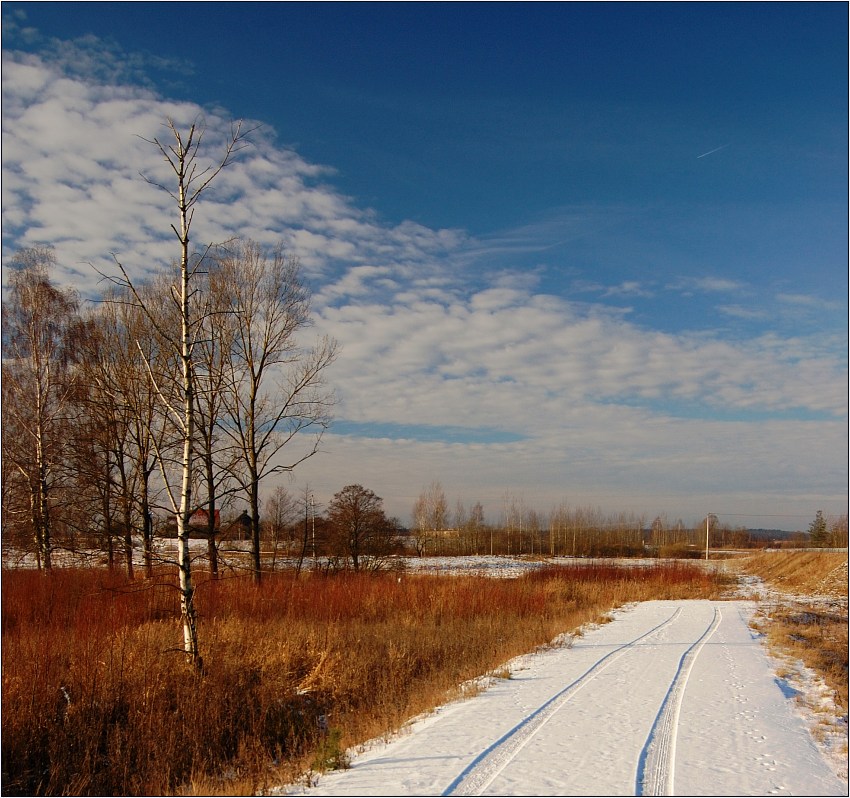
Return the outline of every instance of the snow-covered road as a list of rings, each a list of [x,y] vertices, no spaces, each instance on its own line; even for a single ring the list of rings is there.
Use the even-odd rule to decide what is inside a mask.
[[[847,784],[816,748],[803,719],[749,622],[756,605],[745,601],[653,601],[616,613],[612,622],[589,630],[569,647],[556,648],[515,660],[511,679],[500,679],[474,698],[449,704],[412,724],[389,743],[376,745],[355,758],[349,770],[325,774],[314,788],[287,792],[309,795],[403,796],[408,795],[847,795]]]

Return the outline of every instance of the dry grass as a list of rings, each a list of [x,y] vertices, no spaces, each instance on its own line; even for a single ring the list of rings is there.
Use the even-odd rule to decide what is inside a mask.
[[[818,673],[833,693],[842,714],[848,714],[848,612],[833,612],[811,607],[795,606],[775,607],[771,612],[768,620],[762,627],[772,648],[803,663]]]
[[[765,552],[736,561],[744,571],[760,576],[767,583],[780,590],[801,595],[829,595],[848,598],[847,554],[831,552],[799,551],[790,551]]]
[[[759,576],[786,598],[780,598],[765,607],[766,617],[759,627],[767,636],[769,646],[779,654],[802,662],[817,673],[833,693],[836,702],[844,716],[848,711],[848,609],[847,555],[833,552],[765,552],[739,561],[739,566],[745,571]]]
[[[176,592],[165,583],[130,582],[104,571],[3,572],[3,673],[2,758],[4,794],[246,794],[329,767],[343,766],[345,748],[395,729],[408,718],[442,703],[474,676],[499,673],[502,664],[627,602],[652,598],[715,597],[722,593],[721,577],[682,563],[643,569],[599,565],[544,569],[517,579],[400,575],[269,576],[258,589],[249,579],[198,580],[197,600],[205,668],[203,676],[187,668],[181,655]]]

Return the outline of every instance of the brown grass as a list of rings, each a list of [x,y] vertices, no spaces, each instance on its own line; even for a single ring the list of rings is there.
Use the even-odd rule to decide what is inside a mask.
[[[742,569],[758,576],[777,589],[792,593],[804,595],[816,594],[847,598],[848,594],[847,567],[847,555],[835,552],[799,551],[787,551],[765,552],[737,560]]]
[[[838,612],[803,606],[773,608],[767,622],[763,627],[771,647],[784,654],[800,661],[817,672],[832,691],[842,714],[846,715],[848,711],[848,619],[847,611]]]
[[[600,565],[544,569],[517,579],[404,575],[268,576],[259,588],[248,579],[199,580],[197,596],[205,670],[203,676],[188,669],[179,650],[177,593],[164,582],[130,582],[104,571],[58,570],[50,575],[28,571],[3,572],[3,641],[2,785],[4,794],[245,794],[328,767],[345,765],[344,748],[395,729],[406,719],[457,695],[458,684],[488,672],[507,675],[500,666],[512,657],[542,645],[624,603],[652,598],[717,597],[723,589],[719,576],[682,563],[665,566],[622,568]]]
[[[758,625],[767,637],[769,646],[779,654],[798,660],[817,672],[831,690],[842,713],[848,713],[848,609],[847,555],[841,553],[804,551],[767,552],[737,561],[740,568],[762,578],[772,587],[781,592],[777,600],[765,606],[765,619]],[[805,600],[813,596],[821,597],[819,601]]]

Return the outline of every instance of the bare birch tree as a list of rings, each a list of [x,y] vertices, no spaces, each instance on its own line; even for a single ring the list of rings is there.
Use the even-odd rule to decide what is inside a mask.
[[[79,333],[78,300],[74,291],[57,289],[50,280],[49,270],[55,263],[55,256],[51,248],[39,247],[20,251],[11,264],[9,301],[3,303],[3,360],[2,375],[4,391],[3,414],[3,459],[8,458],[17,478],[23,481],[29,493],[29,517],[39,568],[50,569],[52,565],[53,497],[70,441],[68,430],[74,387],[71,366],[75,357],[75,336]]]
[[[414,504],[412,513],[414,522],[414,545],[418,555],[423,556],[429,544],[437,537],[435,533],[439,533],[446,529],[448,516],[448,504],[441,483],[437,481],[433,481],[426,490],[421,493]]]
[[[300,571],[307,547],[308,535],[308,520],[307,511],[310,495],[309,488],[305,488],[306,498],[304,504],[305,510],[303,526],[300,522],[300,507],[297,499],[289,493],[283,485],[278,485],[266,502],[266,515],[264,529],[272,547],[272,556],[271,569],[275,569],[279,548],[283,543],[285,556],[291,556],[297,544],[300,550],[300,554],[296,572]]]
[[[171,474],[170,463],[161,450],[157,449],[157,458],[169,504],[176,517],[177,531],[177,562],[184,644],[186,657],[200,669],[202,664],[199,648],[189,545],[189,522],[195,507],[193,503],[193,476],[196,416],[195,373],[196,344],[202,331],[202,314],[194,312],[199,280],[205,268],[210,246],[196,254],[192,249],[190,235],[196,206],[220,172],[227,167],[245,143],[241,123],[234,125],[223,148],[222,156],[204,167],[199,161],[205,129],[194,122],[184,134],[172,120],[166,122],[170,137],[163,140],[155,138],[151,141],[163,158],[170,174],[170,181],[165,183],[143,175],[146,181],[166,192],[174,202],[177,210],[177,223],[170,226],[179,243],[179,256],[170,290],[170,299],[179,321],[179,331],[177,335],[161,324],[161,316],[143,298],[119,261],[122,278],[119,282],[130,291],[135,301],[161,336],[172,347],[178,367],[178,385],[170,386],[159,383],[155,372],[149,367],[149,375],[165,415],[175,430],[181,451],[177,477]]]
[[[467,523],[467,529],[473,542],[474,554],[480,554],[483,547],[483,535],[486,525],[483,506],[480,502],[476,502],[471,511]]]
[[[429,526],[427,496],[423,491],[417,498],[412,509],[413,529],[413,538],[415,551],[419,557],[423,557],[427,548],[428,544],[431,539],[431,534]]]

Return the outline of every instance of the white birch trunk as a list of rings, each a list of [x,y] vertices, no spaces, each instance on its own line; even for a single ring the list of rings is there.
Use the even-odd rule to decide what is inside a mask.
[[[188,658],[200,667],[200,663],[189,542],[189,521],[192,511],[192,480],[194,421],[194,397],[190,308],[189,226],[185,190],[185,154],[181,145],[179,151],[178,187],[179,191],[181,258],[180,270],[181,286],[180,296],[181,310],[181,354],[183,409],[183,445],[180,505],[177,517],[179,585],[181,599],[181,613],[185,651]]]

